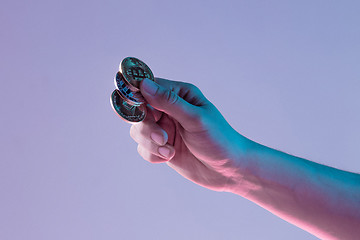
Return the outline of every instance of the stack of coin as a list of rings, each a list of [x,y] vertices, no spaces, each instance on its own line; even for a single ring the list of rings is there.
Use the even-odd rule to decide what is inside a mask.
[[[112,93],[110,101],[113,109],[124,121],[131,123],[137,123],[142,121],[146,116],[146,102],[141,94],[140,89],[140,83],[143,79],[147,78],[154,81],[154,77],[152,72],[148,66],[145,63],[138,59],[133,57],[128,57],[123,59],[119,67],[119,72],[116,73],[114,80],[116,88]]]

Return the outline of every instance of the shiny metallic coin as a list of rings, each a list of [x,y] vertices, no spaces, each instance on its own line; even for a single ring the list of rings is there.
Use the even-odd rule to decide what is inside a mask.
[[[118,89],[115,89],[112,93],[111,95],[110,102],[115,112],[125,121],[131,123],[136,123],[140,122],[145,119],[146,113],[146,105],[144,104],[137,106],[129,104],[123,97]]]
[[[146,102],[142,95],[139,91],[135,92],[133,87],[126,81],[121,72],[117,72],[116,77],[115,75],[114,82],[116,87],[120,92],[121,94],[129,104],[130,104],[138,106]]]
[[[147,78],[153,81],[154,81],[154,77],[152,72],[148,66],[145,63],[138,59],[133,57],[128,57],[124,59],[123,59],[119,67],[120,70],[126,80],[134,87],[138,90],[139,90],[140,86],[140,82],[145,78]]]
[[[133,86],[124,78],[123,74],[119,71],[116,75],[114,81],[116,88],[120,89],[121,88],[126,87],[130,89],[130,91],[134,92],[138,92],[139,90],[139,89]]]

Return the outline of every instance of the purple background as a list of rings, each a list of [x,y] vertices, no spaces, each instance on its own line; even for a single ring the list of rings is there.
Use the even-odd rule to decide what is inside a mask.
[[[246,136],[265,145],[318,162],[359,173],[360,137],[360,97],[360,5],[359,1],[154,1],[70,1],[44,0],[22,1],[2,0],[0,10],[0,92],[1,120],[0,137],[0,240],[117,239],[210,239],[311,239],[315,238],[237,195],[215,192],[202,188],[183,178],[165,164],[153,165],[141,159],[136,150],[136,144],[129,136],[129,125],[116,116],[109,104],[109,96],[114,88],[113,79],[120,61],[127,56],[137,57],[148,63],[156,76],[194,83],[216,105],[233,127]]]

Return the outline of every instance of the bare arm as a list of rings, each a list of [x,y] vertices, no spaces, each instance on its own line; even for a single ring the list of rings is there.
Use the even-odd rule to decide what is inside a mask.
[[[138,144],[138,152],[146,160],[153,163],[166,163],[181,175],[195,183],[212,190],[231,192],[244,197],[291,223],[311,233],[320,238],[333,239],[359,239],[360,233],[360,175],[343,171],[322,165],[275,150],[249,140],[234,130],[226,121],[214,105],[208,101],[197,87],[187,83],[157,78],[157,84],[146,80],[141,83],[141,92],[149,104],[148,108],[149,113],[143,123],[131,126],[130,134]]]
[[[229,183],[229,191],[243,196],[259,205],[285,220],[309,232],[322,239],[358,239],[360,235],[360,175],[339,170],[300,158],[263,146],[259,144],[253,143],[246,155],[237,160],[239,164],[238,170]]]

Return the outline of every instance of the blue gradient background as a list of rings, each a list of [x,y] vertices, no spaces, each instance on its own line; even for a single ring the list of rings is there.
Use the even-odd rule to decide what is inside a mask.
[[[0,11],[0,92],[1,121],[0,136],[0,240],[118,239],[170,239],[174,240],[223,239],[316,239],[308,233],[295,227],[237,195],[215,192],[202,188],[183,178],[165,164],[153,165],[143,160],[136,151],[136,143],[129,137],[129,125],[116,116],[109,104],[109,96],[114,88],[113,79],[120,61],[127,56],[137,57],[148,63],[156,76],[194,83],[214,103],[234,128],[251,139],[271,147],[324,164],[359,173],[360,165],[360,97],[360,1],[112,1],[47,1],[43,0],[21,1],[2,0]]]

